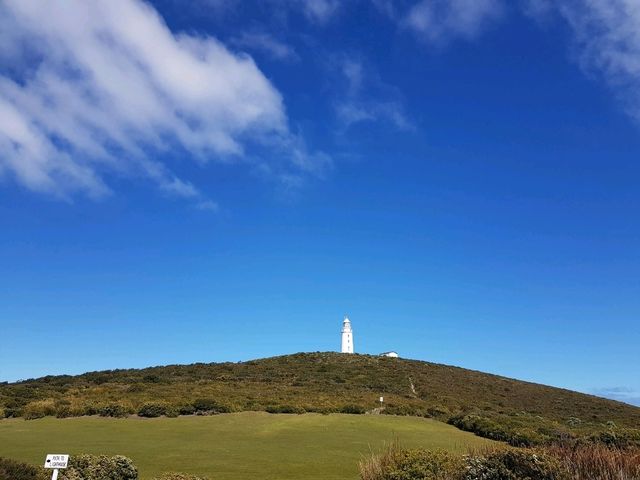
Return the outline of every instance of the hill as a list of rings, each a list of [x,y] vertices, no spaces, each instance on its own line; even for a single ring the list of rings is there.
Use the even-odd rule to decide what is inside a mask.
[[[611,400],[465,369],[420,361],[363,355],[349,355],[333,353],[301,353],[238,363],[193,364],[95,372],[74,376],[52,376],[0,385],[0,408],[6,417],[38,418],[49,414],[61,417],[86,415],[121,416],[136,413],[142,416],[201,414],[256,410],[275,413],[332,412],[354,413],[377,412],[379,396],[384,396],[384,407],[380,413],[431,417],[484,436],[518,445],[527,445],[569,438],[593,438],[609,443],[640,443],[640,408]]]

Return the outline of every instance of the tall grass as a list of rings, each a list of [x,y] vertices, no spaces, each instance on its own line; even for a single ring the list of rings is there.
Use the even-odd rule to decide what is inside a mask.
[[[359,463],[360,476],[361,480],[380,480],[385,478],[386,472],[389,472],[398,462],[402,449],[397,438],[394,438],[391,442],[385,445],[380,453],[371,452],[368,456],[362,459]]]
[[[545,452],[558,459],[572,480],[640,480],[640,449],[621,449],[611,448],[598,444],[588,444],[579,446],[555,446],[546,448]]]

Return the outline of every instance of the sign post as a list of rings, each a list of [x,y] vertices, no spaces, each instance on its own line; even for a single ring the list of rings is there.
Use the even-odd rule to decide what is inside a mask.
[[[44,468],[53,469],[52,480],[57,480],[59,469],[66,469],[67,467],[69,455],[65,454],[47,454],[44,466]]]

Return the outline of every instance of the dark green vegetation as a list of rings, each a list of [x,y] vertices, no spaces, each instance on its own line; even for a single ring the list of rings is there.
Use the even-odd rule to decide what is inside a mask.
[[[601,444],[579,444],[530,449],[495,446],[478,450],[471,450],[465,456],[445,451],[417,449],[413,450],[399,448],[397,443],[393,443],[380,453],[375,454],[360,462],[360,480],[636,480],[640,479],[640,449],[625,449],[611,448]]]
[[[83,454],[72,456],[69,460],[68,468],[61,471],[58,479],[63,480],[138,480],[138,471],[131,459],[121,455],[110,456],[104,455],[94,455]]]
[[[44,468],[39,468],[33,465],[7,458],[0,457],[0,480],[50,480]]]
[[[83,454],[74,456],[69,459],[68,468],[59,470],[58,480],[138,480],[138,473],[136,467],[130,459],[119,455],[111,457],[104,455],[95,456]],[[51,470],[6,458],[0,457],[0,480],[49,480],[51,476]]]
[[[532,445],[575,438],[588,438],[615,445],[640,444],[640,408],[588,395],[448,366],[418,361],[363,355],[348,355],[332,353],[297,354],[238,363],[200,364],[95,372],[74,376],[53,376],[0,386],[0,405],[6,417],[23,417],[30,419],[51,415],[60,417],[94,415],[119,417],[134,414],[148,417],[222,413],[252,410],[276,413],[332,412],[361,413],[375,409],[380,395],[385,397],[384,414],[432,417],[486,437],[519,445]]]
[[[432,448],[462,453],[471,447],[495,444],[446,424],[428,419],[375,415],[312,414],[298,415],[274,415],[261,412],[245,412],[211,416],[184,416],[176,418],[110,418],[88,417],[61,419],[47,418],[30,421],[11,419],[0,421],[0,455],[41,466],[46,453],[58,452],[71,454],[73,460],[79,452],[97,455],[124,455],[133,461],[142,480],[156,478],[165,472],[176,471],[217,480],[245,480],[249,479],[272,480],[335,480],[356,479],[358,475],[358,461],[372,449],[379,450],[386,440],[396,437],[410,448]]]

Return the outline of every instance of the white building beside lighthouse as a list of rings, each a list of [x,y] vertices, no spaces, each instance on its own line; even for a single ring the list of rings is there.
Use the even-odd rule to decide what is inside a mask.
[[[342,333],[341,350],[342,353],[354,353],[353,332],[351,327],[351,323],[348,317],[345,316],[341,333]]]

